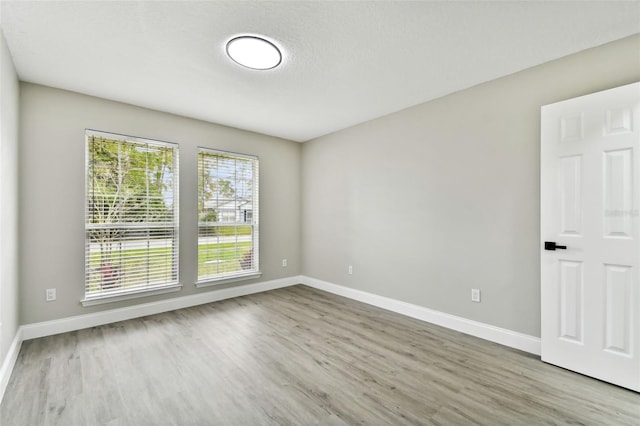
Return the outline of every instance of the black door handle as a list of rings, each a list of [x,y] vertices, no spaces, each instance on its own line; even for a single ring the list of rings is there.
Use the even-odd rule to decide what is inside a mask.
[[[553,242],[545,241],[544,246],[545,250],[549,250],[553,251],[557,249],[567,249],[567,246],[557,245],[556,242]]]

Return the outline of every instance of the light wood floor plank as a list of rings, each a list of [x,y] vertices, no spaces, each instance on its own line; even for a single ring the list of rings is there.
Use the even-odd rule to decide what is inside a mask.
[[[640,394],[542,363],[538,357],[307,287],[297,286],[24,342],[0,409],[0,424],[10,426],[55,425],[321,425],[340,426],[356,424],[386,425],[504,425],[571,424],[594,425],[640,425]]]

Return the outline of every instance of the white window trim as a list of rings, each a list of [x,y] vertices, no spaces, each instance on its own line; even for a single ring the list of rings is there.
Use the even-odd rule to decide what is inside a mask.
[[[195,288],[203,288],[259,278],[263,275],[260,269],[259,229],[260,227],[259,222],[259,157],[257,156],[228,151],[214,149],[206,147],[198,146],[197,150],[199,158],[200,152],[204,152],[248,159],[257,162],[256,167],[256,173],[254,179],[258,184],[254,185],[254,189],[253,197],[256,208],[258,221],[252,226],[255,234],[253,240],[256,245],[254,249],[254,258],[256,263],[257,269],[246,272],[237,272],[213,277],[211,276],[200,279],[197,276],[198,265],[196,263],[196,279]],[[198,248],[196,251],[196,258],[198,255]],[[200,196],[199,187],[198,189],[198,197]],[[196,225],[199,229],[199,220]]]
[[[153,288],[147,288],[131,291],[124,292],[119,294],[115,293],[111,293],[107,295],[101,295],[93,297],[86,297],[80,301],[83,307],[92,306],[116,302],[124,300],[134,299],[144,297],[180,291],[182,288],[182,284],[174,284],[169,286],[164,285],[155,289]]]
[[[91,295],[86,295],[86,275],[84,282],[84,298],[79,301],[83,307],[92,306],[126,300],[180,291],[183,285],[179,283],[180,271],[180,258],[179,205],[179,174],[180,170],[179,163],[179,144],[165,141],[106,132],[89,129],[85,129],[85,209],[87,205],[88,183],[86,178],[89,162],[87,144],[87,138],[91,136],[102,137],[112,139],[144,143],[151,143],[156,145],[170,147],[176,149],[175,168],[176,180],[175,188],[177,189],[174,202],[176,206],[175,210],[176,250],[175,254],[177,271],[177,280],[163,284],[130,290],[113,291],[106,294],[102,293]],[[85,214],[85,233],[86,231],[86,212]]]

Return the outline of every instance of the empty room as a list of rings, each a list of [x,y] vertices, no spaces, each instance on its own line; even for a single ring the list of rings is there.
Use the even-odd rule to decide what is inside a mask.
[[[0,426],[74,425],[640,425],[640,1],[0,1]]]

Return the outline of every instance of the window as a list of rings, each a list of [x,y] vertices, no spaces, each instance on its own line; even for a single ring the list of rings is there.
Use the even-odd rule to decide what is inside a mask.
[[[258,159],[255,157],[200,148],[198,160],[198,185],[199,189],[198,208],[198,285],[210,285],[220,281],[227,281],[259,275],[258,212]]]
[[[178,279],[178,148],[176,144],[86,130],[86,210],[85,239],[85,298],[82,304],[95,300],[138,293],[161,292],[179,288]]]

